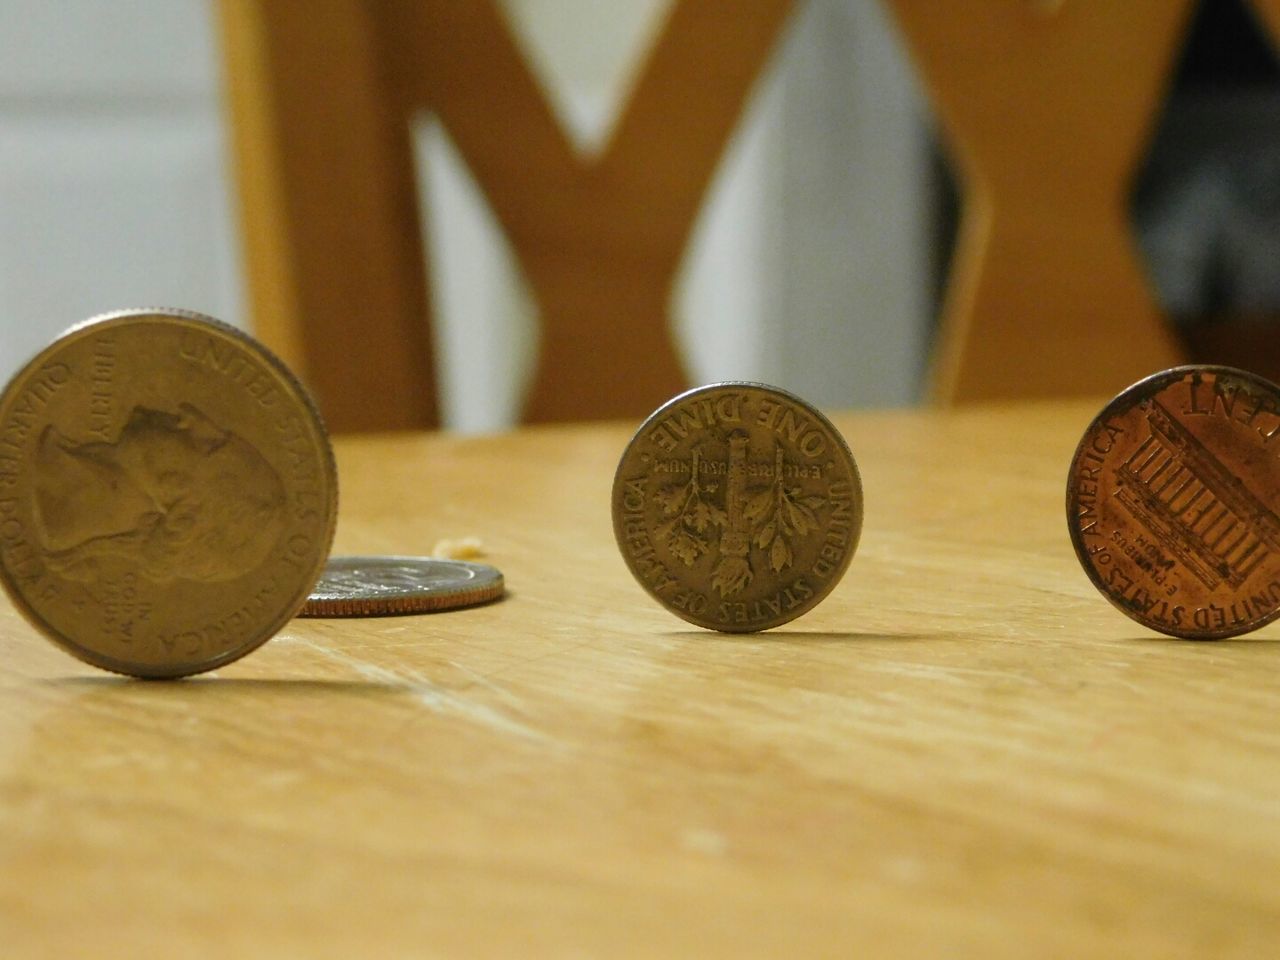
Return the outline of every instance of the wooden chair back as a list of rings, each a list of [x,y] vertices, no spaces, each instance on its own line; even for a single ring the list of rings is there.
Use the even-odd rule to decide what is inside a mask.
[[[1140,259],[1129,218],[1130,186],[1157,117],[1195,0],[982,0],[888,0],[918,66],[946,138],[963,191],[962,223],[941,319],[933,377],[934,398],[943,403],[991,399],[1114,392],[1146,374],[1182,360],[1182,347],[1163,317]]]
[[[540,310],[541,351],[524,414],[528,421],[634,416],[648,411],[686,384],[669,329],[668,307],[675,277],[709,181],[752,86],[792,6],[791,0],[758,0],[734,6],[730,23],[720,0],[676,0],[603,151],[597,158],[581,158],[560,127],[493,0],[221,0],[220,7],[242,209],[253,323],[258,334],[308,380],[333,428],[340,431],[435,426],[438,408],[408,120],[414,110],[432,110],[446,127],[508,236]]]

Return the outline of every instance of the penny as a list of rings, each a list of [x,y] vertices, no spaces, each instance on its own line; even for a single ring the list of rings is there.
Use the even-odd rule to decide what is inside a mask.
[[[1254,630],[1280,616],[1280,448],[1280,387],[1247,372],[1220,366],[1183,366],[1157,373],[1129,387],[1108,404],[1087,428],[1071,463],[1066,496],[1067,519],[1075,551],[1088,576],[1113,605],[1144,626],[1179,638],[1220,639]]]
[[[500,598],[504,591],[504,579],[500,571],[490,565],[427,557],[391,556],[341,556],[330,558],[300,615],[308,617],[362,617],[442,611],[484,603]]]
[[[0,581],[26,619],[66,651],[99,668],[141,677],[177,677],[215,669],[260,646],[300,609],[323,566],[333,535],[337,501],[336,469],[325,429],[308,394],[280,361],[246,334],[204,316],[166,308],[109,313],[74,327],[33,358],[0,393]]]
[[[853,456],[837,430],[819,411],[790,393],[759,383],[727,382],[698,387],[668,401],[643,423],[621,457],[611,493],[615,537],[627,565],[642,587],[669,611],[694,624],[719,631],[746,632],[767,629],[788,622],[815,607],[842,577],[855,551],[863,518],[862,486]]]

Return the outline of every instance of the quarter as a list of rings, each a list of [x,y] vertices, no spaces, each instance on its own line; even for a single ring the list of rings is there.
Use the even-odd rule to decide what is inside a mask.
[[[1250,373],[1222,366],[1183,366],[1157,373],[1131,386],[1106,405],[1086,430],[1069,468],[1066,501],[1067,522],[1077,557],[1093,583],[1113,605],[1144,626],[1179,638],[1216,640],[1253,630],[1280,616],[1280,519],[1275,511],[1280,500],[1280,387]]]
[[[71,329],[20,369],[0,395],[0,582],[25,617],[59,646],[96,667],[140,677],[177,677],[215,669],[256,649],[300,609],[322,568],[332,540],[337,508],[336,470],[327,434],[311,398],[284,365],[250,336],[208,317],[167,307],[105,314]]]
[[[807,612],[827,596],[845,572],[857,546],[863,518],[862,486],[854,458],[839,432],[817,409],[786,391],[759,383],[725,382],[695,388],[668,401],[643,423],[622,455],[612,487],[612,515],[616,539],[626,564],[644,589],[672,613],[699,626],[722,631],[749,632],[779,626]]]

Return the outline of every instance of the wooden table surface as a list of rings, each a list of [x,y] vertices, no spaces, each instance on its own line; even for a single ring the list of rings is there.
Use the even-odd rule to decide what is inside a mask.
[[[835,418],[861,463],[867,502],[862,544],[842,584],[809,616],[763,635],[719,635],[687,626],[653,603],[627,573],[612,539],[607,494],[629,426],[550,427],[494,438],[372,437],[338,443],[343,499],[339,552],[424,553],[439,537],[479,535],[509,582],[505,601],[461,612],[389,619],[296,621],[254,655],[202,679],[139,683],[93,671],[46,643],[5,605],[0,624],[0,957],[557,957],[1276,957],[1280,940],[1280,629],[1208,644],[1151,635],[1114,610],[1085,579],[1070,550],[1063,513],[1066,464],[1096,404],[1046,404],[951,413],[869,413]]]

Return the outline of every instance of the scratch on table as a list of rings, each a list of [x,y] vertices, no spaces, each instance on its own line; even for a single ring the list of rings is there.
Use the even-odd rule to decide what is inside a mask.
[[[517,712],[523,715],[529,715],[521,700],[507,689],[493,682],[491,678],[462,664],[455,661],[446,661],[454,668],[469,678],[472,682],[489,690],[500,697]]]
[[[566,647],[553,650],[532,656],[519,659],[484,675],[489,680],[514,670],[526,667],[553,657],[565,655],[586,647],[590,647],[598,643],[594,638],[573,643]]]
[[[434,713],[459,717],[496,732],[544,743],[551,742],[547,735],[514,719],[486,704],[480,703],[437,686],[420,673],[411,670],[397,671],[357,659],[301,637],[294,636],[277,638],[299,644],[323,656],[352,670],[364,678],[406,692],[418,703]]]
[[[973,678],[1012,681],[1021,685],[1035,684],[1034,678],[1006,669],[973,667],[952,665],[893,663],[867,665],[866,669],[880,672],[940,681],[955,685],[970,686]]]

